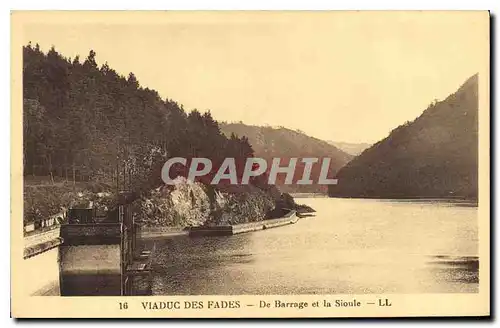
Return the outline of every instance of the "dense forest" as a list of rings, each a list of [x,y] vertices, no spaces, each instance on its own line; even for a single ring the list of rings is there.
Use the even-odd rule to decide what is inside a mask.
[[[310,157],[331,159],[330,168],[328,177],[332,178],[339,169],[352,159],[352,156],[325,141],[309,136],[300,131],[296,131],[281,127],[276,128],[272,127],[246,125],[241,122],[237,123],[226,123],[222,122],[220,125],[222,131],[228,136],[234,135],[247,137],[255,152],[255,156],[266,159],[268,163],[268,168],[271,166],[272,158],[279,157],[283,167],[291,157],[303,158]],[[311,185],[283,185],[284,175],[282,174],[277,176],[277,182],[281,190],[289,192],[327,192],[327,186],[315,184]],[[311,179],[316,183],[320,173],[321,163],[316,163],[313,167],[311,173]],[[294,178],[294,182],[302,177],[304,165],[298,160]]]
[[[435,197],[477,199],[478,189],[478,75],[470,77],[456,92],[442,101],[435,101],[416,119],[393,130],[388,137],[374,145],[355,158],[337,173],[338,185],[329,187],[329,196],[344,197],[407,198],[420,197],[431,198]]]
[[[166,158],[175,157],[206,157],[217,161],[229,156],[243,160],[253,155],[253,151],[246,137],[225,136],[209,112],[201,113],[196,110],[186,113],[182,106],[170,99],[162,99],[157,91],[142,87],[133,73],[123,77],[106,63],[100,66],[96,62],[96,53],[91,50],[85,59],[64,57],[52,47],[47,53],[41,52],[39,44],[23,46],[23,80],[24,176],[46,176],[53,180],[80,181],[102,181],[115,184],[119,188],[137,191],[148,190],[161,184],[160,170]]]

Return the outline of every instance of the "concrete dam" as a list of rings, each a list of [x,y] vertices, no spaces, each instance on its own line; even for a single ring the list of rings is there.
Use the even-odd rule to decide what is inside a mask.
[[[93,209],[73,209],[68,212],[68,223],[45,228],[41,231],[33,231],[26,234],[24,238],[24,259],[22,263],[22,270],[29,274],[23,287],[23,294],[35,296],[46,295],[77,296],[104,295],[140,295],[147,294],[150,288],[151,268],[151,250],[139,250],[136,245],[137,227],[127,206],[123,204],[118,207],[115,219],[103,218],[96,218]]]

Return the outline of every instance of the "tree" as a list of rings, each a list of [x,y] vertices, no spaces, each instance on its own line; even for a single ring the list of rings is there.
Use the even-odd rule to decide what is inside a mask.
[[[225,156],[237,157],[242,161],[254,153],[246,138],[226,138],[221,132],[218,124],[209,111],[202,113],[195,109],[187,114],[182,105],[170,99],[162,100],[157,91],[142,87],[133,72],[126,77],[119,74],[106,62],[99,68],[97,64],[96,52],[91,49],[82,64],[78,55],[73,60],[63,57],[53,46],[45,55],[38,46],[27,45],[23,49],[24,135],[24,174],[46,174],[64,177],[75,182],[81,180],[96,180],[122,184],[130,188],[145,190],[161,184],[159,170],[167,157],[208,157],[216,161],[222,161]]]

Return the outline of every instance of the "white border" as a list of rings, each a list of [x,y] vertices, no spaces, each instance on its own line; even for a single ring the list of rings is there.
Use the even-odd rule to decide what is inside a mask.
[[[290,0],[286,1],[252,0],[247,1],[227,0],[204,1],[200,0],[156,1],[135,1],[127,0],[105,3],[101,0],[70,1],[66,0],[24,0],[22,1],[4,1],[0,3],[0,30],[2,50],[0,52],[2,67],[0,73],[1,91],[0,130],[0,141],[3,151],[10,154],[10,10],[127,10],[131,9],[140,10],[275,10],[380,10],[388,9],[405,10],[467,10],[480,10],[489,9],[494,15],[499,13],[500,0],[450,1],[423,0],[415,1],[387,1],[354,0],[339,2],[312,0],[302,1]],[[0,208],[4,222],[10,222],[10,161],[5,156],[1,162],[2,179],[0,185]],[[1,300],[3,312],[1,325],[11,326],[15,324],[14,320],[8,318],[10,314],[10,273],[5,264],[0,272],[3,289]],[[4,260],[9,262],[10,256],[10,228],[4,227],[3,231],[4,235],[1,240]],[[96,327],[122,324],[117,322],[85,322],[80,324]],[[444,323],[430,322],[418,322],[417,324],[432,326]],[[159,322],[159,324],[173,326],[180,325],[180,322]],[[494,89],[491,94],[499,94],[499,86],[493,83]],[[223,323],[215,321],[210,323],[205,322],[201,324],[219,325]],[[270,322],[254,322],[254,324],[268,326]],[[495,126],[499,127],[499,119],[498,113],[495,117]],[[496,145],[492,151],[496,151],[499,146],[496,139],[491,145]],[[500,197],[497,193],[494,199],[495,203],[500,202]],[[496,65],[493,65],[492,78],[496,75]],[[498,36],[493,34],[494,43],[498,44]],[[494,307],[493,313],[498,313],[498,302]],[[338,325],[346,325],[341,321],[332,323]],[[133,325],[140,325],[144,322],[134,322]],[[45,322],[40,324],[53,324],[53,322]],[[236,325],[243,322],[231,322]],[[377,322],[384,325],[388,322]],[[497,53],[493,59],[498,59]],[[310,322],[300,322],[306,325]],[[494,234],[498,229],[498,222]],[[450,322],[446,324],[455,324],[455,322]],[[197,324],[191,322],[187,325]],[[492,112],[497,108],[491,108]]]

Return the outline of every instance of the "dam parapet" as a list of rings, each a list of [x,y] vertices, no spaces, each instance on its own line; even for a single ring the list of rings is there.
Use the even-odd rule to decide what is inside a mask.
[[[284,216],[280,218],[264,220],[252,222],[230,225],[199,226],[189,228],[189,236],[195,237],[210,236],[228,236],[243,233],[257,231],[296,223],[298,220],[296,213],[293,209]]]

